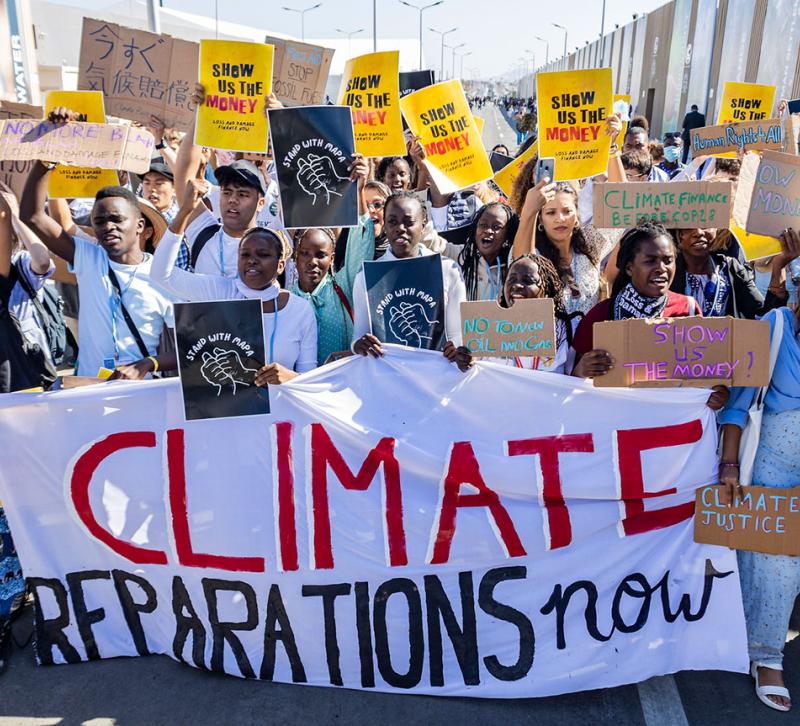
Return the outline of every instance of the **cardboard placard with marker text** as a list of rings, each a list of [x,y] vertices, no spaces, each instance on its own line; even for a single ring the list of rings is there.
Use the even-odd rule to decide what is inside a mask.
[[[265,42],[274,47],[273,71],[273,84],[272,89],[277,98],[287,107],[320,104],[323,100],[323,95],[327,82],[334,50],[323,47],[266,35]]]
[[[511,308],[502,308],[494,301],[462,302],[460,306],[463,344],[475,357],[536,356],[547,359],[554,358],[556,354],[556,342],[553,300],[548,298],[516,300]]]
[[[763,151],[757,170],[748,212],[746,228],[748,232],[777,238],[786,228],[800,228],[800,157],[773,151]]]
[[[757,150],[770,149],[780,151],[783,147],[783,131],[780,118],[763,120],[730,123],[693,129],[690,133],[691,148],[693,156],[712,154],[716,155],[736,151],[741,148],[748,150]]]

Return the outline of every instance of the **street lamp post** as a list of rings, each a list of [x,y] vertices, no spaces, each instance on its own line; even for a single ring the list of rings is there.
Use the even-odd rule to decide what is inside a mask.
[[[422,70],[423,60],[423,12],[428,9],[444,3],[444,0],[436,0],[438,1],[425,6],[418,6],[408,2],[405,0],[399,0],[400,3],[417,10],[419,13],[419,70]]]
[[[360,33],[364,31],[364,28],[352,31],[347,31],[337,28],[336,27],[336,32],[340,33],[347,36],[348,42],[348,57],[352,57],[351,48],[351,40],[352,36]]]
[[[301,19],[301,40],[305,41],[304,28],[304,17],[305,13],[320,7],[323,4],[320,2],[312,6],[303,9],[299,9],[283,6],[280,8],[286,11],[298,13]]]
[[[551,22],[551,25],[564,31],[564,56],[566,59],[567,53],[567,39],[568,33],[567,29],[563,26],[559,24]]]
[[[440,76],[439,80],[442,80],[444,77],[444,49],[445,45],[444,40],[447,35],[458,30],[458,27],[454,27],[446,31],[441,31],[434,28],[429,28],[430,31],[437,33],[441,35],[441,45],[440,68]]]
[[[538,40],[546,43],[546,65],[549,64],[549,40],[545,39],[540,36],[533,36]]]
[[[474,51],[467,51],[466,53],[460,54],[460,64],[459,77],[463,80],[464,70],[464,58],[469,55],[471,55]]]
[[[451,59],[451,64],[452,68],[451,73],[451,78],[455,78],[455,59],[457,50],[467,44],[465,42],[458,45],[451,47],[452,54]]]

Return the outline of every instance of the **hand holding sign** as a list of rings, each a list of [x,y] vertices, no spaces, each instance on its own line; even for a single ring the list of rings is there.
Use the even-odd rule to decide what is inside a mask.
[[[321,156],[314,154],[310,154],[307,158],[298,159],[298,168],[297,179],[300,186],[306,193],[313,197],[312,203],[316,203],[318,195],[325,194],[325,204],[330,205],[331,195],[342,196],[342,193],[335,189],[345,181],[349,181],[348,177],[342,177],[338,175],[334,167],[332,159],[328,156]]]
[[[217,387],[217,396],[221,394],[224,386],[232,385],[232,395],[236,394],[237,386],[250,386],[252,381],[251,373],[256,373],[256,369],[250,369],[245,367],[238,352],[234,350],[226,350],[216,347],[212,353],[205,351],[202,356],[203,362],[200,372],[204,379],[210,384]]]
[[[420,303],[403,302],[389,309],[389,328],[394,337],[409,346],[419,348],[423,347],[423,340],[428,341],[432,340],[431,329],[433,321],[429,320],[423,307]]]

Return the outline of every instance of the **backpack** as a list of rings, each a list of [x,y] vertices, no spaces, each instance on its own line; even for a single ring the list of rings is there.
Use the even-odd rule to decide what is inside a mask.
[[[207,242],[215,236],[222,227],[220,224],[213,224],[202,229],[197,235],[192,246],[190,254],[190,259],[191,269],[195,268],[200,254]]]
[[[57,365],[63,361],[67,345],[67,329],[63,313],[64,307],[64,300],[55,289],[48,285],[43,286],[41,299],[33,289],[18,260],[12,267],[11,280],[18,282],[30,299],[35,309],[38,320],[47,340],[52,360]]]
[[[38,345],[30,343],[24,339],[18,317],[8,308],[8,301],[13,284],[10,280],[0,280],[0,394],[40,386],[48,389],[55,381],[57,376],[55,368]],[[3,286],[7,286],[6,292],[2,291]]]

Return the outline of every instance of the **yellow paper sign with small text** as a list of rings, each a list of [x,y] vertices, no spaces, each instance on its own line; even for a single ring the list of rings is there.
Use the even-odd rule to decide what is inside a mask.
[[[607,171],[611,139],[606,133],[605,119],[612,111],[613,101],[611,68],[600,69],[538,73],[537,78],[538,120],[538,141],[541,158],[555,158],[554,171],[554,181],[579,179],[593,176]]]
[[[387,51],[368,54],[350,59],[346,62],[339,93],[338,104],[350,106],[352,115],[356,151],[367,157],[400,156],[406,153],[399,102],[399,51]]]
[[[203,39],[200,43],[199,79],[205,90],[205,101],[197,110],[195,141],[197,145],[236,151],[266,153],[268,142],[268,122],[265,113],[265,98],[271,91],[274,46],[265,44],[239,41]]]
[[[464,92],[459,80],[450,80],[431,85],[408,95],[400,100],[401,111],[412,133],[420,138],[426,154],[425,165],[441,194],[449,194],[493,177],[492,169]]]
[[[48,183],[48,195],[53,198],[92,198],[102,187],[119,185],[119,178],[115,171],[108,169],[99,169],[59,166],[51,173]],[[56,108],[65,107],[79,114],[79,120],[91,123],[106,123],[102,91],[49,91],[47,95],[44,109],[45,117]]]
[[[485,120],[481,117],[473,114],[473,118],[478,130],[478,133],[482,136],[483,131],[485,123]]]
[[[494,177],[494,181],[507,197],[511,196],[514,183],[525,165],[533,158],[537,157],[538,147],[537,142],[533,142],[525,152],[516,158],[497,172]]]
[[[738,121],[751,121],[771,118],[776,88],[775,86],[741,82],[725,81],[716,125]]]

